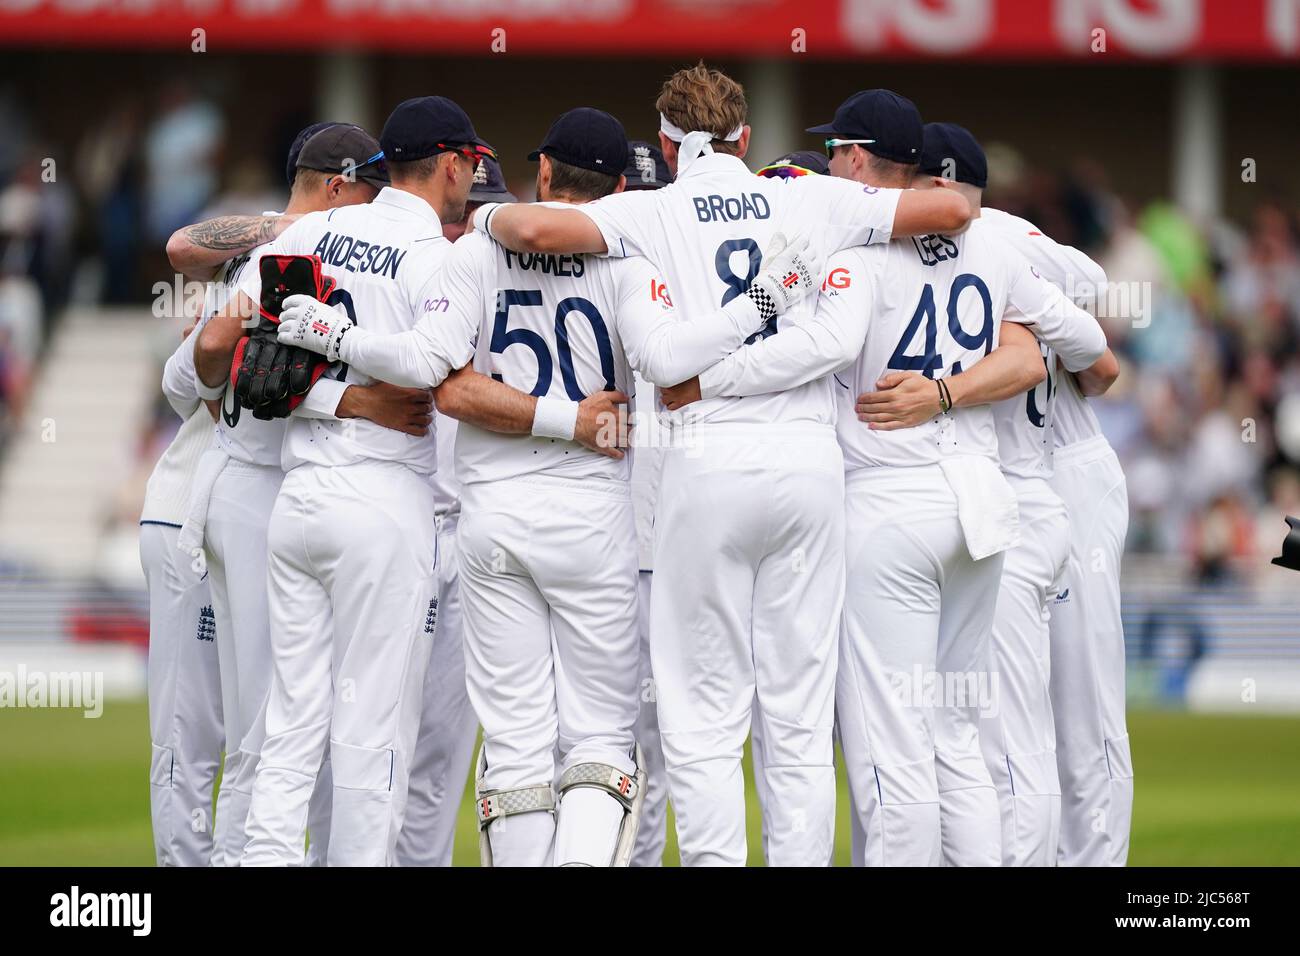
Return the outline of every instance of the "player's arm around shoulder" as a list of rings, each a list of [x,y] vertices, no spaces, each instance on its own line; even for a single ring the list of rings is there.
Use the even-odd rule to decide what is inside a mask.
[[[209,281],[216,277],[223,263],[233,257],[243,255],[279,236],[299,219],[298,215],[237,215],[217,217],[183,227],[175,231],[166,243],[166,253],[173,268],[187,277],[201,281]]]
[[[1101,359],[1107,348],[1105,334],[1096,318],[1070,300],[1062,290],[1045,278],[1015,247],[1008,244],[1003,246],[1008,274],[1008,294],[1005,318],[1032,326],[1039,339],[1057,352],[1062,364],[1068,371],[1075,372],[1085,369]]]
[[[471,220],[471,230],[484,232],[507,249],[518,251],[548,253],[587,253],[606,254],[607,247],[599,225],[577,208],[563,209],[535,204],[515,203],[504,204],[488,203],[476,210]]]
[[[895,214],[891,236],[895,238],[939,233],[944,234],[959,233],[969,225],[975,213],[970,203],[963,195],[951,188],[951,184],[946,180],[936,177],[937,189],[910,189],[902,191]]]

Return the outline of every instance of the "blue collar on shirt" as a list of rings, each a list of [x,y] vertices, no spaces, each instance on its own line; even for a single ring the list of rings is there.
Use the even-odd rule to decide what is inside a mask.
[[[382,188],[372,203],[393,206],[409,213],[437,224],[441,230],[441,221],[437,214],[426,200],[414,194],[392,186]]]

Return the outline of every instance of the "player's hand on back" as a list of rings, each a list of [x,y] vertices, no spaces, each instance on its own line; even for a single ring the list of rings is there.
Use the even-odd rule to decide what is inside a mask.
[[[432,389],[401,387],[377,381],[369,386],[349,386],[340,401],[336,414],[340,418],[364,418],[376,424],[417,437],[425,437],[432,421],[433,403]]]
[[[579,403],[577,419],[573,439],[589,449],[615,459],[622,459],[630,442],[630,426],[628,416],[628,396],[620,391],[598,391],[588,396]]]
[[[888,372],[877,381],[877,391],[859,394],[856,406],[857,417],[872,429],[886,431],[915,426],[930,420],[941,412],[940,393],[935,381],[917,372]]]
[[[764,254],[759,273],[752,281],[747,294],[759,304],[760,312],[770,309],[772,314],[780,315],[815,291],[820,283],[823,263],[817,250],[804,235],[790,240],[782,233],[777,233],[772,238]]]
[[[675,411],[685,406],[701,399],[700,382],[697,376],[673,386],[661,388],[660,393],[661,401],[669,411]]]
[[[325,356],[330,362],[339,361],[339,348],[347,331],[355,324],[342,308],[331,306],[308,295],[297,294],[286,297],[278,321],[277,339],[281,344],[300,347]]]

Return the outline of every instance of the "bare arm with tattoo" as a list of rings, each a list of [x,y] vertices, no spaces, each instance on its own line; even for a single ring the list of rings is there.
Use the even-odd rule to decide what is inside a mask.
[[[166,249],[170,263],[177,271],[192,279],[203,281],[211,280],[224,262],[234,256],[241,255],[277,237],[300,217],[296,213],[274,216],[259,216],[239,215],[218,217],[181,228],[174,232],[168,241]]]

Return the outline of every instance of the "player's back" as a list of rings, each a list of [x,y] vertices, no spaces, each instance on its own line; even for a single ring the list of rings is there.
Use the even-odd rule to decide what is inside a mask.
[[[483,292],[477,345],[473,361],[475,369],[530,395],[577,402],[598,391],[616,389],[632,397],[634,386],[618,324],[618,303],[628,295],[628,282],[651,284],[655,273],[645,260],[512,252],[478,232],[458,240],[458,255],[467,244],[480,272],[477,280]],[[631,460],[613,460],[571,441],[527,435],[505,435],[462,423],[456,436],[457,478],[464,484],[542,473],[563,477],[628,480]],[[646,294],[664,296],[663,288],[647,288]]]
[[[428,203],[412,194],[386,187],[371,204],[347,206],[304,216],[267,247],[268,252],[282,254],[314,254],[322,260],[323,272],[338,283],[328,303],[345,311],[358,326],[385,333],[405,332],[426,312],[437,310],[439,302],[424,299],[451,244],[441,234],[441,224]],[[435,471],[436,445],[433,430],[419,438],[360,419],[334,420],[294,417],[290,419],[282,460],[286,470],[303,463],[342,465],[366,459],[401,462],[426,475]],[[372,379],[339,363],[325,374],[353,384],[370,385]],[[241,286],[255,300],[261,283],[255,279]],[[246,272],[258,275],[254,262]]]
[[[877,390],[876,382],[886,373],[913,371],[935,380],[956,374],[976,363],[996,347],[1010,286],[1008,259],[999,250],[996,238],[976,220],[966,232],[956,236],[924,236],[892,241],[886,245],[850,250],[832,258],[828,284],[834,279],[835,265],[841,261],[872,282],[871,312],[864,349],[852,367],[836,376],[840,386],[840,414],[838,428],[847,468],[923,465],[956,455],[973,455],[997,459],[998,447],[991,405],[957,408],[919,426],[892,431],[873,431],[856,419],[853,408],[858,394]]]
[[[723,153],[701,156],[671,184],[663,189],[603,199],[590,207],[608,242],[612,256],[642,254],[661,270],[679,316],[686,320],[711,313],[743,293],[759,272],[764,252],[778,232],[790,237],[807,236],[823,256],[850,244],[871,241],[872,229],[865,221],[875,214],[880,220],[879,235],[887,237],[896,198],[880,202],[852,220],[844,210],[854,205],[841,200],[889,192],[827,177],[776,179],[754,176],[740,159]],[[833,397],[827,380],[823,379],[779,393],[708,399],[694,403],[676,415],[682,420],[704,423],[834,422]],[[619,226],[627,224],[640,238],[631,250],[609,243]],[[798,309],[769,323],[759,335],[777,335]],[[627,218],[641,218],[641,223],[615,223],[625,206]],[[609,209],[609,218],[596,212]]]

